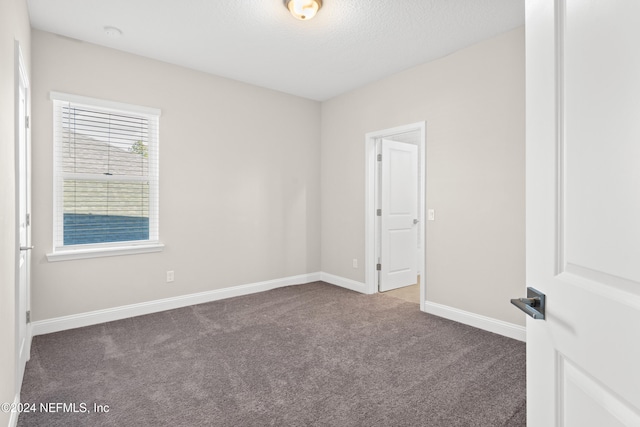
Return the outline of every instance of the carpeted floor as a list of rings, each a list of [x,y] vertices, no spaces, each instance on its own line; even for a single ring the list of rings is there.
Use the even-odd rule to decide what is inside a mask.
[[[21,413],[18,426],[409,426],[459,426],[516,427],[525,425],[525,344],[510,339],[420,312],[414,304],[383,295],[363,295],[320,282],[290,287],[93,326],[35,337],[22,388],[22,403],[36,403],[36,411]],[[94,404],[108,406],[108,412],[94,413]],[[52,410],[44,413],[40,403]]]

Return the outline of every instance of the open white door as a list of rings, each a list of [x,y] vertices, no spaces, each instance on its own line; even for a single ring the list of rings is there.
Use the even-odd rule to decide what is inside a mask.
[[[386,291],[415,284],[417,279],[418,237],[418,149],[417,145],[382,139],[381,204],[381,260],[379,291]]]
[[[16,41],[16,69],[17,73],[16,86],[16,122],[15,126],[17,159],[16,164],[17,210],[17,237],[19,249],[17,259],[16,276],[16,318],[17,340],[16,345],[17,351],[16,360],[17,386],[20,387],[22,380],[26,363],[29,358],[30,344],[28,329],[27,313],[29,305],[30,262],[31,258],[30,235],[30,158],[28,108],[28,80],[18,45]]]
[[[570,426],[589,427],[640,426],[640,47],[640,0],[526,0],[527,147],[526,154],[527,186],[527,285],[546,294],[546,318],[542,320],[527,319],[527,379],[528,427]]]

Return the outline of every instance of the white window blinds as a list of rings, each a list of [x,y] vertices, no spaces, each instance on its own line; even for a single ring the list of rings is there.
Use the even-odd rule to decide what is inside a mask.
[[[89,245],[96,246],[133,245],[158,241],[159,214],[158,209],[158,146],[159,110],[152,109],[57,93],[52,93],[51,97],[54,102],[54,249],[85,248]]]

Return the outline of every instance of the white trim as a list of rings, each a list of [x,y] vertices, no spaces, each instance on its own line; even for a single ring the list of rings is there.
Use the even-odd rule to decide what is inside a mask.
[[[448,306],[428,301],[424,301],[424,311],[431,314],[471,326],[511,338],[524,342],[526,342],[526,327],[506,322],[496,319],[473,313]]]
[[[366,294],[373,292],[367,292],[367,287],[365,283],[360,282],[323,272],[320,272],[320,280],[327,283],[361,293]]]
[[[30,83],[29,78],[23,57],[19,41],[15,39],[14,44],[17,50],[16,54],[17,56],[18,70],[19,76],[23,81],[25,88],[30,88]]]
[[[164,248],[164,244],[157,242],[157,243],[134,245],[130,245],[107,247],[96,247],[83,249],[67,250],[60,250],[46,254],[48,262],[54,262],[92,258],[127,255],[146,253],[161,252]]]
[[[50,94],[50,100],[55,101],[60,101],[69,102],[95,107],[97,106],[119,112],[124,111],[128,113],[135,113],[152,116],[161,116],[161,109],[125,103],[100,99],[77,95],[51,91]]]
[[[8,427],[16,427],[18,422],[18,420],[20,413],[19,411],[13,411],[10,413],[9,424],[8,422]],[[15,408],[19,407],[20,399],[20,395],[16,394],[14,398],[13,405]]]
[[[66,316],[34,322],[30,325],[30,336],[35,336],[148,314],[199,304],[266,291],[282,287],[309,283],[321,281],[357,292],[367,294],[368,287],[364,283],[323,272],[311,273],[254,283],[157,300]],[[425,301],[425,312],[495,333],[521,341],[526,341],[526,331],[525,327],[506,322],[436,303]]]
[[[419,237],[419,253],[418,270],[421,276],[420,295],[420,310],[425,311],[424,302],[426,298],[426,230],[427,225],[425,213],[426,209],[426,120],[410,124],[368,133],[365,136],[365,263],[364,267],[366,294],[372,294],[378,292],[376,280],[377,275],[376,264],[376,237],[378,233],[376,226],[376,187],[378,179],[378,171],[376,157],[376,139],[387,138],[397,135],[416,131],[420,131],[419,154],[419,166],[420,194],[418,218],[422,227]]]
[[[18,40],[14,40],[14,64],[15,70],[14,89],[15,171],[15,248],[15,280],[14,284],[15,294],[14,300],[15,312],[15,324],[14,333],[15,353],[14,388],[15,393],[14,404],[20,403],[21,388],[26,367],[26,362],[30,359],[31,337],[30,323],[26,322],[26,311],[30,311],[30,289],[32,260],[30,250],[24,254],[25,269],[24,274],[25,278],[24,301],[20,299],[22,292],[21,285],[22,274],[20,261],[23,255],[17,248],[24,244],[31,246],[31,225],[26,225],[26,241],[22,243],[20,231],[22,218],[21,205],[22,192],[20,188],[23,178],[22,174],[24,166],[26,191],[25,210],[26,215],[31,215],[31,169],[31,123],[20,131],[24,113],[30,121],[31,111],[30,83],[22,52],[21,45]],[[9,426],[16,426],[20,412],[12,412],[9,421]],[[21,88],[24,91],[26,113],[21,107],[20,95]],[[24,344],[21,340],[20,328],[24,325]],[[21,153],[24,149],[24,158],[21,158]],[[20,139],[23,134],[25,139]],[[21,161],[26,162],[22,166]],[[20,305],[24,302],[24,308]]]
[[[34,336],[87,326],[168,310],[239,296],[275,289],[281,287],[315,282],[321,280],[321,272],[312,273],[231,287],[140,303],[100,310],[33,322],[32,327],[32,335]]]

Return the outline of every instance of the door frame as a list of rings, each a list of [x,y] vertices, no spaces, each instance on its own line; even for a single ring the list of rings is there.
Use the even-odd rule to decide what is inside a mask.
[[[384,138],[391,139],[395,136],[418,131],[420,135],[420,140],[418,144],[418,156],[419,196],[418,217],[421,228],[418,234],[418,270],[421,278],[420,283],[420,310],[424,311],[426,292],[426,194],[426,120],[392,128],[366,133],[365,138],[365,257],[364,262],[366,294],[373,294],[378,292],[377,273],[376,247],[380,232],[376,226],[377,220],[376,211],[379,197],[378,190],[378,184],[380,177],[380,172],[377,163],[376,140]]]
[[[26,361],[30,359],[30,352],[32,332],[31,323],[26,321],[26,313],[22,311],[20,297],[20,259],[21,255],[20,228],[20,199],[21,195],[20,184],[22,177],[20,161],[21,140],[20,135],[21,118],[20,95],[20,87],[24,87],[27,116],[30,117],[30,84],[20,44],[16,39],[15,48],[14,68],[15,76],[14,124],[15,146],[15,175],[16,179],[15,186],[16,190],[15,199],[16,204],[15,225],[15,247],[16,251],[15,262],[15,354],[16,397],[20,395],[21,388]],[[26,187],[26,213],[31,214],[31,164],[30,123],[26,127],[24,134],[26,171],[27,178]],[[30,311],[30,274],[31,254],[27,253],[25,258],[26,266],[26,275],[25,306],[26,310]],[[25,346],[24,351],[26,358],[23,362],[20,358],[20,323],[25,321]],[[27,245],[31,245],[30,226],[27,225]]]

